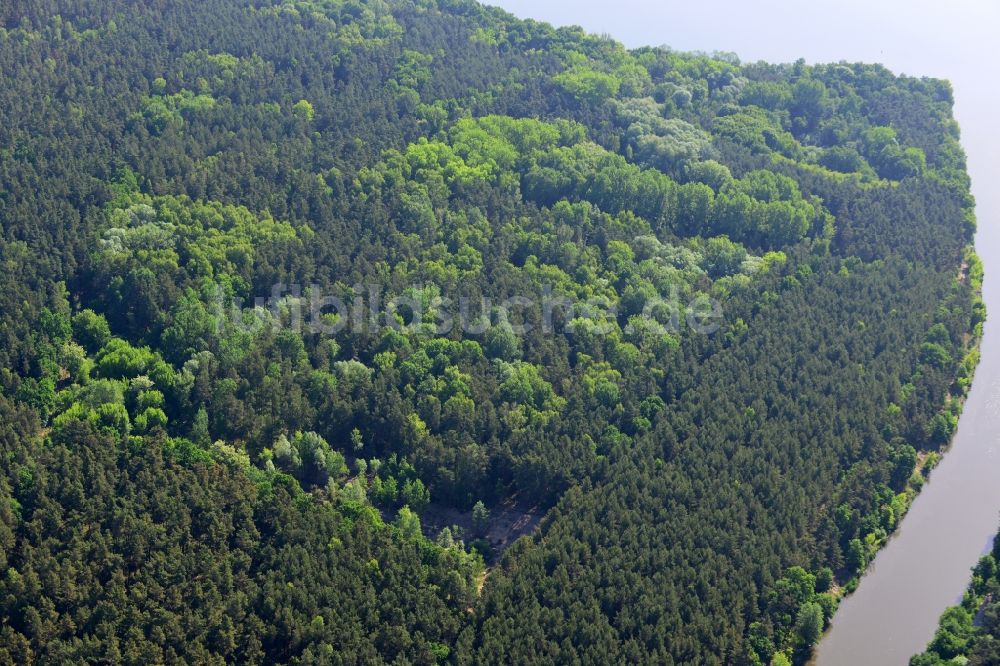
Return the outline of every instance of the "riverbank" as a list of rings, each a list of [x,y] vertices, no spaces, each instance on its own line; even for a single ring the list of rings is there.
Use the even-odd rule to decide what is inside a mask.
[[[867,562],[862,570],[853,576],[842,570],[838,574],[838,583],[831,588],[830,593],[836,599],[838,608],[831,623],[826,629],[819,645],[831,634],[841,603],[856,592],[870,570],[875,559],[898,534],[905,518],[924,488],[931,480],[931,474],[954,446],[957,435],[957,429],[942,447],[932,450],[918,450],[914,470],[903,491],[897,494],[887,508],[892,514],[893,528],[884,533],[874,532],[868,534],[862,544]],[[944,411],[953,415],[957,422],[964,410],[980,360],[985,318],[985,312],[980,321],[974,321],[969,333],[962,340],[962,359],[958,364],[952,390],[945,396]],[[983,311],[982,289],[983,285],[983,265],[973,246],[968,246],[965,251],[956,279],[959,284],[969,283],[973,290],[973,311]],[[814,650],[807,666],[821,666],[819,650]]]
[[[960,599],[969,578],[969,569],[989,546],[986,535],[994,534],[997,502],[993,470],[1000,468],[996,447],[996,415],[1000,400],[1000,387],[994,378],[1000,370],[993,324],[984,325],[985,309],[990,302],[992,281],[983,282],[983,263],[970,248],[956,281],[973,285],[977,319],[964,342],[964,355],[956,370],[955,384],[945,404],[949,412],[962,419],[944,447],[919,454],[915,473],[907,487],[907,501],[893,531],[873,545],[873,555],[863,574],[846,581],[831,623],[809,663],[815,666],[837,666],[862,663],[907,664],[912,655],[923,650],[934,634],[940,613]],[[977,234],[977,249],[995,254],[1000,244],[989,238],[990,230]],[[980,525],[988,520],[993,526],[986,531]]]

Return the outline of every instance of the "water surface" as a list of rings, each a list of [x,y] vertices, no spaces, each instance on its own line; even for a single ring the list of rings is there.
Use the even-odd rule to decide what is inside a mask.
[[[1000,6],[993,0],[960,0],[944,3],[921,0],[846,0],[803,3],[789,0],[736,1],[648,0],[491,0],[516,14],[561,25],[578,24],[592,32],[607,33],[629,46],[668,44],[680,50],[734,51],[744,60],[829,62],[846,61],[881,62],[898,73],[951,79],[956,95],[956,116],[962,127],[980,225],[976,243],[987,269],[984,296],[992,319],[986,324],[980,365],[951,451],[945,456],[888,546],[878,556],[855,594],[843,603],[818,651],[818,666],[903,665],[930,640],[941,612],[960,598],[976,560],[987,550],[1000,522],[1000,39]]]

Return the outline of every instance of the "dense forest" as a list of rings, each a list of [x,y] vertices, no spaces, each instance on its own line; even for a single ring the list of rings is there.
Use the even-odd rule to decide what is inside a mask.
[[[976,222],[948,83],[896,76],[878,65],[744,64],[734,57],[625,47],[574,28],[556,28],[463,0],[9,0],[0,4],[0,645],[0,663],[788,664],[804,662],[838,603],[897,524],[953,431],[977,361],[982,269],[970,246]]]
[[[925,652],[912,658],[910,662],[911,666],[937,666],[947,664],[962,666],[997,666],[1000,662],[1000,539],[995,539],[991,552],[980,560],[973,570],[972,581],[960,604],[947,609],[941,617],[938,630]]]

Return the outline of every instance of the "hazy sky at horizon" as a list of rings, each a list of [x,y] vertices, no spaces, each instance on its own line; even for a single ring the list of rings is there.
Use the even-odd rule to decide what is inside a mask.
[[[556,25],[580,25],[590,32],[606,33],[632,47],[647,45],[667,45],[679,50],[734,51],[745,61],[791,62],[803,56],[808,62],[879,61],[901,73],[954,78],[958,69],[968,64],[970,53],[980,49],[984,57],[1000,55],[996,34],[1000,28],[1000,4],[992,0],[957,0],[947,3],[925,0],[817,0],[808,4],[789,0],[759,0],[755,2],[727,0],[618,0],[611,2],[596,0],[485,0],[520,17],[547,21]]]

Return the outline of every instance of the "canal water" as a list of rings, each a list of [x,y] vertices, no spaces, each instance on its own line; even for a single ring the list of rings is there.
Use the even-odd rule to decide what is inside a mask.
[[[977,75],[976,62],[970,59],[967,71],[957,70],[951,77],[956,93],[956,113],[968,158],[979,222],[976,244],[986,270],[984,296],[989,316],[981,346],[981,360],[952,445],[909,511],[896,535],[874,561],[855,593],[843,601],[829,632],[817,650],[816,666],[904,665],[915,652],[920,652],[932,637],[940,614],[947,606],[958,602],[971,577],[970,568],[989,549],[1000,522],[1000,163],[1000,145],[995,85]],[[995,16],[992,27],[1000,28]]]
[[[606,33],[630,46],[667,44],[680,50],[731,51],[747,61],[791,62],[803,57],[808,63],[847,61],[879,62],[899,73],[950,79],[955,89],[956,110],[977,201],[979,228],[976,243],[986,269],[984,296],[990,315],[982,343],[982,359],[952,446],[925,486],[895,536],[874,561],[855,594],[844,601],[817,652],[817,666],[902,666],[931,639],[941,612],[960,599],[976,560],[988,549],[1000,522],[1000,39],[1000,4],[993,0],[953,0],[947,4],[929,0],[816,0],[807,4],[792,0],[715,0],[709,3],[686,0],[492,0],[518,16],[548,21],[557,25],[580,25],[593,33]]]

